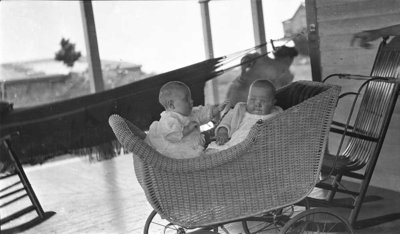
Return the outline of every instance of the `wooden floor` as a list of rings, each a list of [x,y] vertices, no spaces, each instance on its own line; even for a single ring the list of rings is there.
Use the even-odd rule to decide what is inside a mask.
[[[47,163],[41,166],[26,167],[26,173],[45,211],[53,211],[57,213],[47,220],[24,231],[17,232],[33,234],[58,233],[142,233],[146,218],[152,209],[146,202],[145,196],[136,180],[130,155],[123,155],[108,161],[92,163],[83,158],[68,159],[60,162]],[[355,233],[397,233],[400,228],[400,191],[393,191],[375,187],[371,187],[368,192],[367,199],[373,199],[380,196],[381,200],[364,203],[360,216],[363,229],[356,230]],[[17,220],[2,227],[4,233],[4,229],[10,228],[22,222],[26,222],[30,217],[25,217],[21,220]],[[348,215],[346,210],[335,209],[344,215]],[[8,210],[1,208],[2,218]],[[239,224],[237,233],[244,233]],[[23,205],[24,201],[19,201],[18,205]],[[317,190],[314,195],[319,196]],[[35,217],[33,211],[31,217]]]
[[[139,185],[136,180],[133,169],[132,159],[128,156],[121,156],[112,160],[96,163],[90,163],[86,160],[81,158],[52,163],[47,163],[42,166],[37,166],[26,169],[26,173],[45,211],[53,211],[57,213],[54,216],[42,223],[26,231],[26,233],[35,233],[39,234],[48,233],[141,233],[146,217],[151,210]],[[16,223],[7,225],[12,227]],[[1,228],[7,228],[7,226]]]

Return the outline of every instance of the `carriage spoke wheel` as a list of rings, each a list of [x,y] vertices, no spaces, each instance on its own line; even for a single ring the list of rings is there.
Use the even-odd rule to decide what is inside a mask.
[[[309,203],[307,199],[305,199],[296,205],[286,207],[254,217],[248,218],[242,221],[243,229],[246,234],[265,233],[280,233],[280,231],[285,224],[291,217],[296,215],[305,210],[309,210]]]
[[[297,215],[290,220],[286,224],[282,229],[282,233],[285,234],[316,233],[333,233],[337,234],[344,233],[353,233],[352,229],[348,221],[340,215],[333,211],[329,209],[325,208],[314,208],[316,209],[307,210]]]
[[[153,210],[148,217],[145,224],[144,230],[144,234],[160,233],[161,234],[184,234],[186,233],[186,229],[178,225],[175,225],[166,220],[161,218],[157,213],[157,212]]]
[[[156,211],[152,211],[148,217],[145,224],[144,230],[144,234],[181,234],[192,233],[198,231],[202,233],[200,230],[204,231],[208,231],[211,233],[216,232],[214,233],[227,234],[237,234],[238,226],[242,227],[236,222],[223,224],[210,227],[195,228],[189,229],[180,226],[172,223],[162,218],[158,215]]]

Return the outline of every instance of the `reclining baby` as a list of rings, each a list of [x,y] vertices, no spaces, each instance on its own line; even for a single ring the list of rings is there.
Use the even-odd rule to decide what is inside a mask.
[[[222,111],[229,102],[227,101],[220,105],[211,105],[192,107],[193,103],[190,90],[184,83],[177,81],[173,81],[167,83],[161,87],[159,95],[159,101],[165,109],[161,114],[160,120],[152,122],[147,135],[145,141],[160,153],[166,156],[180,159],[197,157],[204,152],[205,138],[201,133],[199,126],[208,122]],[[216,129],[216,142],[212,142],[207,148],[206,153],[210,153],[228,148],[244,140],[253,125],[260,119],[264,120],[282,111],[280,107],[275,106],[275,89],[271,82],[264,80],[255,80],[250,87],[247,103],[237,103],[234,108],[223,119]]]
[[[249,133],[252,126],[259,120],[265,120],[283,111],[279,106],[275,106],[276,101],[275,97],[276,91],[274,86],[269,80],[256,80],[251,84],[246,104],[242,102],[237,103],[233,109],[222,119],[221,123],[217,126],[215,131],[216,137],[216,141],[210,143],[207,149],[207,153],[227,149],[243,141]]]

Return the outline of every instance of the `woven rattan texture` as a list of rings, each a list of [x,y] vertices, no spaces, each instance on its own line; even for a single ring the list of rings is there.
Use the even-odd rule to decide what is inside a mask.
[[[264,122],[257,123],[243,142],[229,149],[213,154],[205,154],[197,158],[189,159],[174,159],[163,156],[146,144],[143,140],[145,134],[122,117],[115,115],[111,116],[109,121],[117,138],[128,151],[133,152],[136,172],[138,179],[146,194],[148,201],[161,216],[176,224],[187,227],[198,227],[232,220],[255,215],[277,208],[296,203],[308,195],[314,187],[317,180],[321,163],[321,159],[327,140],[327,136],[340,89],[336,86],[332,86],[316,82],[300,81],[291,84],[278,91],[278,104],[282,104],[285,111]]]

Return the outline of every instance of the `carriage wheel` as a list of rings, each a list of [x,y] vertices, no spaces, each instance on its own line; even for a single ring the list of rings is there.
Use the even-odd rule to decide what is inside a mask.
[[[307,210],[297,215],[292,219],[286,223],[282,230],[282,234],[297,233],[353,233],[352,229],[348,221],[344,218],[335,212],[329,209],[325,208],[314,208],[316,209]]]
[[[161,218],[157,213],[157,212],[153,210],[148,217],[145,224],[144,230],[144,234],[151,234],[155,233],[166,234],[184,234],[186,233],[186,229],[178,225],[175,225],[166,220]]]
[[[304,200],[297,204],[297,205],[285,207],[268,213],[263,214],[259,216],[253,217],[248,218],[242,221],[243,229],[246,234],[265,233],[280,233],[281,228],[285,225],[285,223],[289,221],[290,217],[298,214],[310,208],[308,200],[304,198]]]
[[[211,233],[230,234],[234,234],[239,233],[238,231],[239,227],[241,230],[242,226],[237,222],[218,225],[211,227],[207,227],[188,229],[175,224],[173,224],[166,220],[161,218],[156,211],[152,211],[148,217],[145,224],[144,230],[144,234],[182,234],[191,233],[197,231],[200,233]]]

